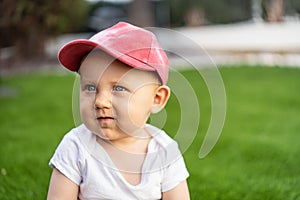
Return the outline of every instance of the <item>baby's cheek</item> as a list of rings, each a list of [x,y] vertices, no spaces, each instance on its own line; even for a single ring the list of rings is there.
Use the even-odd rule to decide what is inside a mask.
[[[81,99],[80,104],[80,113],[82,121],[85,123],[86,123],[88,119],[89,121],[91,117],[95,116],[94,109],[94,107],[92,101],[87,100],[83,99]]]
[[[147,115],[145,111],[145,107],[140,107],[134,104],[131,104],[129,107],[128,111],[128,115],[131,123],[132,125],[138,127],[142,127],[145,123],[148,115]]]

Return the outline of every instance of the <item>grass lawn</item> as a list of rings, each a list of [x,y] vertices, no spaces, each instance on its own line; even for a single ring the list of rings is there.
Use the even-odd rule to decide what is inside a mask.
[[[300,69],[253,67],[240,67],[236,68],[220,68],[227,95],[227,115],[223,131],[217,144],[207,157],[199,159],[198,154],[209,123],[210,115],[210,103],[207,89],[202,79],[194,71],[187,71],[183,72],[197,93],[199,100],[201,115],[200,127],[197,135],[184,155],[190,174],[188,181],[192,199],[219,200],[238,200],[243,199],[256,200],[276,200],[287,199],[291,200],[300,199],[300,149],[299,145],[300,137]],[[17,75],[0,79],[0,86],[1,90],[0,103],[1,109],[0,122],[0,200],[20,199],[24,200],[45,199],[48,187],[51,170],[48,166],[48,162],[58,144],[65,133],[75,125],[72,116],[72,90],[75,76],[68,74],[60,74],[48,73],[46,74],[37,74]],[[180,120],[178,116],[179,104],[173,94],[167,106],[167,122],[164,127],[171,135],[178,127]],[[189,130],[185,131],[189,134]]]

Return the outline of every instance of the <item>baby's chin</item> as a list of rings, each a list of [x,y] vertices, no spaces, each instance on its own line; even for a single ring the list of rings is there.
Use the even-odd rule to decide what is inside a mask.
[[[138,140],[147,139],[151,136],[145,128],[146,127],[140,127],[138,128],[132,129],[130,130],[118,129],[118,131],[114,130],[114,131],[111,130],[101,129],[97,131],[93,131],[94,134],[101,139],[107,141],[122,140],[120,139],[128,138],[130,137]]]

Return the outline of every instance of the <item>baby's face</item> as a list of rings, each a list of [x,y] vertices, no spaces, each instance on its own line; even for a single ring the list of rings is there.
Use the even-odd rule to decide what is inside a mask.
[[[82,121],[92,132],[105,139],[112,140],[117,140],[129,137],[136,136],[142,137],[140,134],[150,114],[156,91],[159,86],[157,78],[152,72],[141,71],[130,67],[118,61],[114,61],[110,56],[100,52],[94,52],[87,56],[82,63],[80,67],[80,83],[81,87],[80,92],[80,109]]]

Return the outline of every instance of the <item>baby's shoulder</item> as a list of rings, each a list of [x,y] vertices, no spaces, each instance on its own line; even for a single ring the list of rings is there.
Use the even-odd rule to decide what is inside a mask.
[[[152,125],[148,124],[146,125],[146,129],[148,132],[152,137],[154,141],[160,145],[160,146],[165,147],[175,142],[165,131]]]
[[[149,132],[152,136],[152,140],[149,145],[148,148],[148,154],[152,155],[152,158],[157,161],[158,160],[162,161],[158,163],[160,167],[165,168],[163,167],[168,166],[173,163],[177,160],[182,157],[181,153],[179,149],[178,143],[173,139],[164,131],[158,128],[151,125],[147,125],[147,128]]]
[[[81,125],[72,129],[64,135],[62,142],[70,144],[73,144],[77,146],[81,146],[86,143],[87,144],[93,141],[93,134],[83,125]]]

